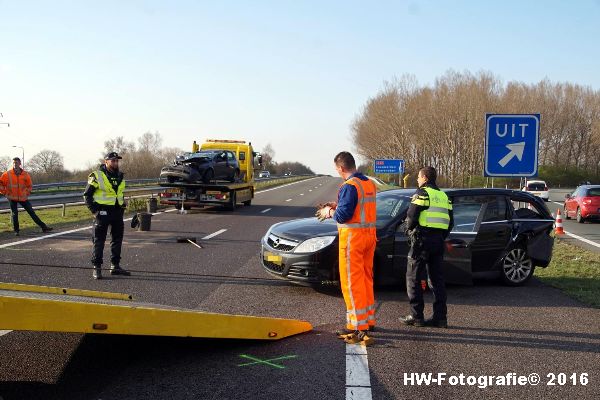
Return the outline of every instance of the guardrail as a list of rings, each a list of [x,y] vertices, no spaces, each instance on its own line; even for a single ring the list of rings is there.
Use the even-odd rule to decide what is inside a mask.
[[[82,181],[80,182],[62,182],[52,183],[36,184],[32,185],[33,190],[37,190],[51,188],[59,188],[64,187],[62,188],[75,187],[84,187],[87,185],[87,181]],[[154,183],[158,183],[158,179],[155,178],[151,179],[126,179],[127,184],[133,184]]]
[[[74,202],[67,202],[66,199],[82,198],[82,194],[66,194],[61,197],[62,202],[46,205],[33,206],[34,210],[56,208],[62,208],[62,216],[66,216],[66,206],[72,206],[85,205],[85,201]],[[138,198],[152,198],[165,190],[165,188],[159,187],[150,187],[152,188],[129,189],[125,191],[124,196],[126,200]],[[0,214],[12,212],[9,208],[0,210]],[[23,208],[19,207],[19,211],[24,211]]]
[[[66,207],[71,206],[84,205],[86,202],[67,201],[68,199],[81,198],[83,193],[65,193],[56,199],[59,203],[44,205],[33,206],[34,210],[54,208],[62,208],[62,216],[64,217],[66,213]],[[153,197],[167,189],[163,187],[155,186],[157,187],[131,188],[125,190],[125,199]],[[37,188],[58,187],[68,187],[85,186],[88,182],[64,182],[60,183],[55,183],[32,185]],[[295,175],[293,176],[272,176],[268,178],[256,178],[255,181],[262,182],[306,175]],[[157,183],[157,179],[139,179],[135,180],[127,180],[128,184],[143,183]],[[45,201],[52,200],[53,196],[37,196],[29,199],[32,201]],[[9,213],[11,209],[0,209],[0,214]],[[0,204],[8,203],[7,199],[3,197],[0,200]],[[19,211],[23,211],[23,208],[19,207]]]

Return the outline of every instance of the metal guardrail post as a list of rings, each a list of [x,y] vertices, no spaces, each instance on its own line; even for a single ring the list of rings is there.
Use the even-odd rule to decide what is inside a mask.
[[[65,217],[66,215],[66,205],[64,202],[62,205],[62,217]]]

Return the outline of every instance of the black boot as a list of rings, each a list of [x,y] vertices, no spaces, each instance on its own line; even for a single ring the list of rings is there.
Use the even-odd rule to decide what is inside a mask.
[[[130,276],[131,274],[130,272],[122,268],[117,264],[111,264],[111,266],[110,271],[111,275],[115,275]]]

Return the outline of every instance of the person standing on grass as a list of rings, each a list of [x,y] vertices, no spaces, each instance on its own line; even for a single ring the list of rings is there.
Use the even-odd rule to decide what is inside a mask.
[[[20,204],[23,208],[30,216],[35,223],[41,228],[43,233],[52,231],[54,229],[46,225],[36,214],[28,200],[32,190],[32,181],[30,175],[21,166],[21,159],[16,156],[13,160],[13,168],[3,173],[0,179],[0,193],[6,196],[9,201],[11,212],[11,220],[16,237],[20,235],[20,227],[18,217],[18,205]]]

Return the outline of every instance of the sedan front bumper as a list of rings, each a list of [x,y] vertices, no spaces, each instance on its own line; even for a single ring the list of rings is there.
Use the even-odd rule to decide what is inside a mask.
[[[327,283],[336,279],[337,264],[338,260],[337,253],[337,241],[319,251],[312,253],[294,253],[290,251],[281,251],[270,246],[263,238],[261,245],[261,261],[264,268],[267,272],[278,277],[296,282],[301,284],[312,285]]]

